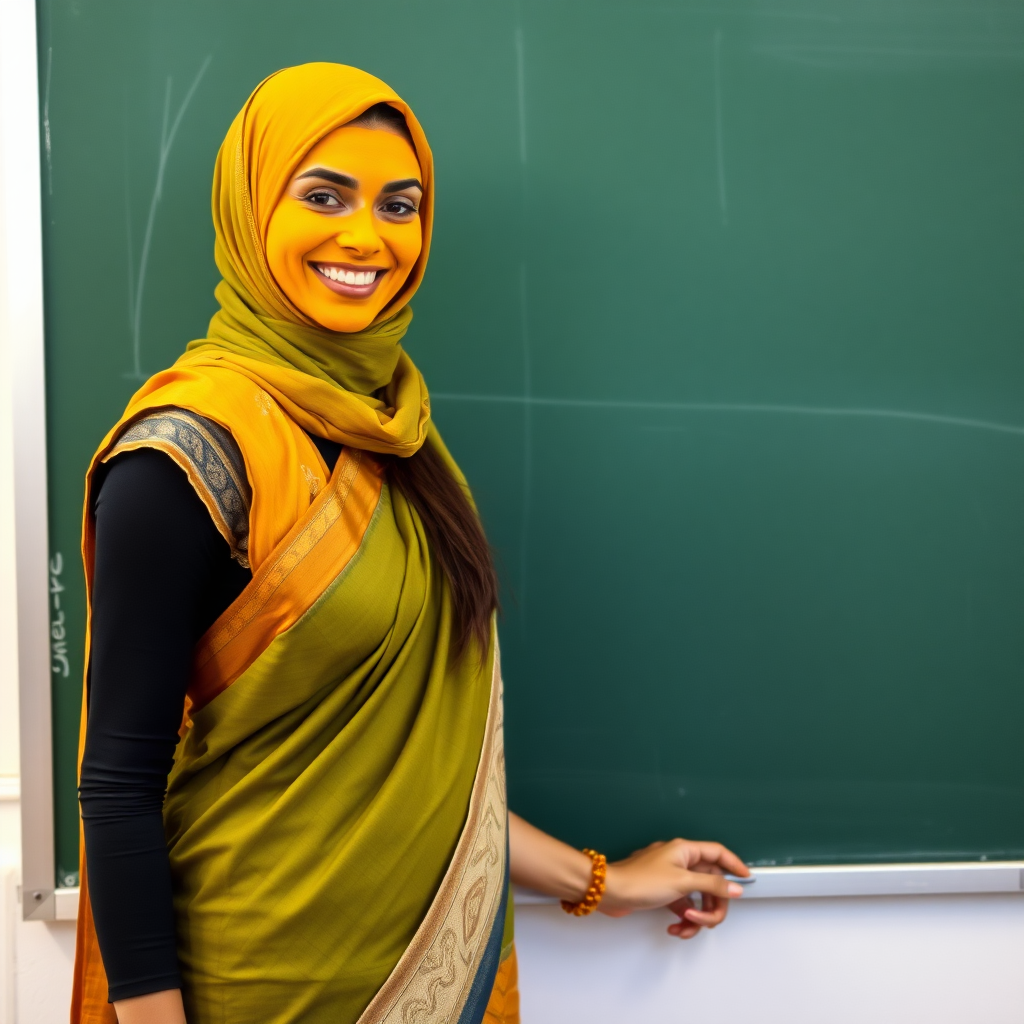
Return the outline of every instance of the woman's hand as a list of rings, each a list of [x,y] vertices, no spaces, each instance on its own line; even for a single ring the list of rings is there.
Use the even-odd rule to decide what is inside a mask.
[[[597,909],[611,917],[625,916],[636,910],[666,907],[679,917],[680,921],[669,926],[668,933],[684,939],[694,937],[702,927],[714,928],[725,919],[730,899],[742,896],[742,887],[721,877],[726,871],[741,877],[749,877],[749,870],[737,856],[719,843],[689,841],[677,838],[667,842],[656,842],[621,861],[608,864],[605,894]],[[698,909],[693,897],[697,893],[701,893],[701,905]]]
[[[730,898],[742,896],[742,887],[721,877],[726,871],[744,878],[750,874],[747,866],[733,853],[719,843],[676,840],[655,843],[621,861],[608,864],[605,894],[597,909],[612,917],[626,916],[636,910],[667,907],[681,919],[668,928],[669,933],[683,939],[694,937],[702,927],[712,928],[724,921]],[[509,813],[512,882],[573,903],[583,899],[593,876],[590,857],[532,826],[517,815]],[[699,910],[692,896],[698,892],[702,894]]]

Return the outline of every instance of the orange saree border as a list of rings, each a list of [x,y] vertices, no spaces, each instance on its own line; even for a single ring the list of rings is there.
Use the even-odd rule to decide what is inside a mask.
[[[186,704],[186,715],[206,705],[241,676],[279,635],[291,627],[316,603],[359,550],[382,494],[384,473],[380,463],[360,450],[344,448],[328,485],[255,573],[252,581],[206,633],[197,646]],[[70,1024],[117,1024],[116,1014],[108,999],[108,985],[93,921],[85,859],[82,855],[76,950]]]
[[[188,693],[191,712],[197,711],[226,689],[266,650],[272,640],[296,623],[318,600],[359,549],[380,498],[383,484],[383,471],[379,463],[358,449],[344,448],[328,486],[316,498],[306,516],[299,520],[255,573],[252,581],[213,625],[197,645]],[[308,558],[315,548],[317,558]]]

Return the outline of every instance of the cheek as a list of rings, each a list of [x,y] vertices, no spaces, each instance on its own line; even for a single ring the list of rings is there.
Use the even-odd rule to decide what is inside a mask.
[[[297,282],[304,278],[303,256],[318,244],[304,211],[295,211],[280,206],[273,215],[269,224],[266,244],[268,265],[281,285],[286,281]]]
[[[386,241],[399,267],[407,272],[411,270],[421,252],[422,244],[421,228],[419,222],[408,225],[391,225]]]

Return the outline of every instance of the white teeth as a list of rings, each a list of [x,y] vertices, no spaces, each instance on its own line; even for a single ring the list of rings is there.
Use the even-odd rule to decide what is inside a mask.
[[[359,272],[333,267],[326,267],[320,266],[321,272],[331,280],[351,285],[360,286],[372,284],[377,275],[377,271],[369,271]]]

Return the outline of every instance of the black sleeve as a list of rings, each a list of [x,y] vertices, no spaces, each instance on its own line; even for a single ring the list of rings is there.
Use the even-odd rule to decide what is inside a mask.
[[[178,737],[193,645],[252,577],[250,572],[231,559],[229,549],[183,471],[162,452],[144,449],[120,455],[111,462],[95,498],[96,538],[92,617],[88,725],[80,785],[89,887],[99,943],[108,980],[110,1001],[180,987],[170,873],[161,810]]]

